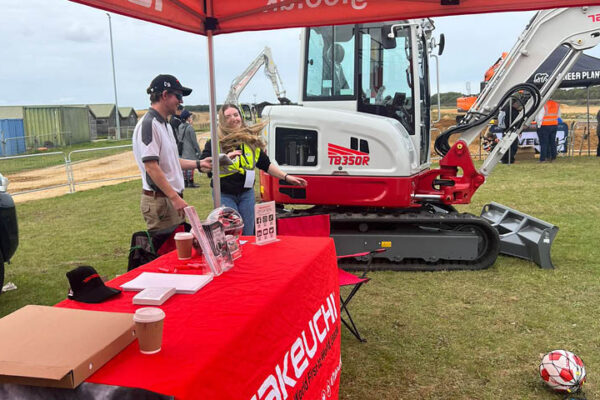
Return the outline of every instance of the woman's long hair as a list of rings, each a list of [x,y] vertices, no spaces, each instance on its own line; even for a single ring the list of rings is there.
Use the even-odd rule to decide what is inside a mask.
[[[268,122],[264,121],[251,126],[247,126],[238,107],[232,104],[224,104],[219,111],[219,116],[218,135],[221,148],[220,152],[228,153],[237,149],[243,144],[250,146],[253,150],[259,148],[265,150],[266,144],[262,137],[261,132]],[[240,115],[242,123],[241,128],[229,128],[225,127],[225,121],[226,121],[224,113],[228,108],[235,108]]]

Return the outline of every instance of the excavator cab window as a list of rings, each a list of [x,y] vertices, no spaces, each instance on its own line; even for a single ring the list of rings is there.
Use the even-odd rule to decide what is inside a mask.
[[[312,130],[277,127],[275,135],[275,159],[279,165],[294,166],[316,166],[318,156],[318,135],[317,131]]]
[[[304,100],[342,100],[355,99],[354,83],[355,59],[355,48],[354,25],[317,27],[308,30],[307,45],[307,65],[305,71],[305,77]]]
[[[244,121],[248,124],[254,124],[256,121],[256,119],[251,105],[247,104],[239,104],[240,108]]]
[[[369,24],[360,25],[359,62],[360,69],[359,78],[359,90],[358,111],[390,117],[399,121],[405,128],[409,134],[414,135],[414,101],[410,46],[410,30],[408,25],[400,23],[391,25]],[[395,37],[389,38],[390,32]]]

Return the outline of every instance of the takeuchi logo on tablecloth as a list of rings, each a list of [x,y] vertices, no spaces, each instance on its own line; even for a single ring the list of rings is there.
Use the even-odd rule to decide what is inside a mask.
[[[295,9],[299,10],[306,9],[311,9],[327,7],[331,7],[339,5],[348,5],[355,10],[363,10],[368,6],[367,0],[298,0],[288,5],[272,8],[271,11],[290,11]],[[267,6],[286,1],[287,0],[267,0]]]
[[[294,388],[305,373],[307,375],[301,385],[300,389],[303,393],[308,387],[310,380],[316,376],[321,365],[339,332],[336,328],[336,322],[339,318],[335,305],[334,293],[331,293],[308,321],[308,330],[311,337],[307,339],[307,331],[303,330],[290,347],[290,350],[286,352],[281,362],[275,366],[274,372],[268,375],[255,394],[251,398],[251,400],[276,399],[288,399],[288,388]],[[321,350],[319,357],[311,369],[307,370],[318,351]],[[329,332],[336,329],[325,344],[323,344]],[[302,398],[302,395],[294,397]]]

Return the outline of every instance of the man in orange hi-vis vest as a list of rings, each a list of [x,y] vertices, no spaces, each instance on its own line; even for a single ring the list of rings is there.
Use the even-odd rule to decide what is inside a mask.
[[[559,102],[558,103],[550,99],[538,113],[536,119],[538,137],[540,145],[540,162],[548,161],[551,162],[556,158],[557,154],[556,135],[559,119],[561,115]]]

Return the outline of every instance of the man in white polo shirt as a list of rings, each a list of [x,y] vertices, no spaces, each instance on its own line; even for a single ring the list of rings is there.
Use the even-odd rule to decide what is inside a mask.
[[[211,170],[211,160],[205,159],[201,161],[179,159],[177,145],[170,125],[167,121],[169,115],[175,114],[179,105],[183,102],[183,96],[189,95],[193,90],[182,86],[178,80],[172,75],[158,75],[151,83],[147,91],[150,96],[151,105],[147,113],[138,121],[133,134],[133,151],[135,159],[141,172],[143,187],[141,199],[141,210],[149,231],[155,231],[169,228],[184,222],[185,218],[184,208],[188,205],[183,199],[184,182],[182,173],[183,169],[188,170],[197,168],[202,172]]]

